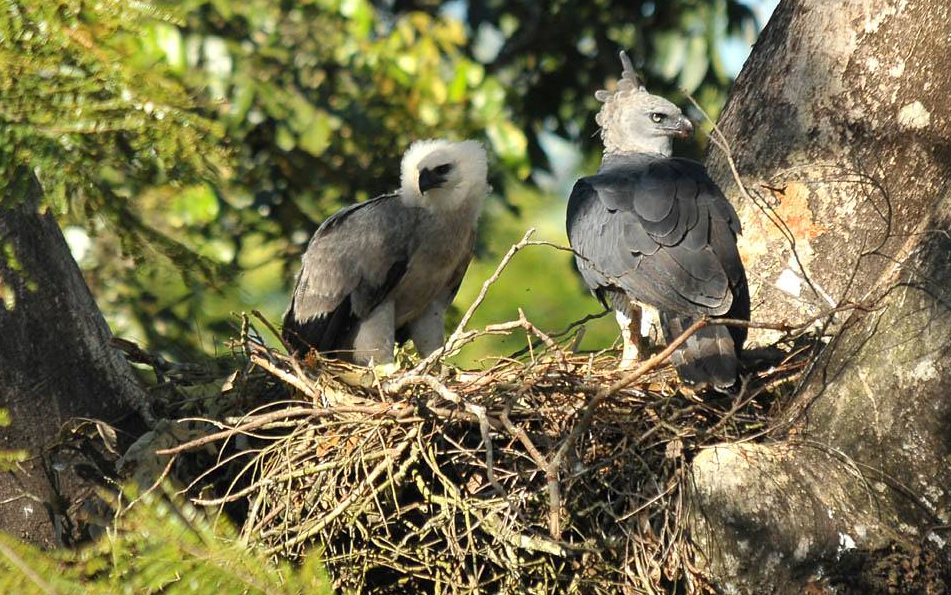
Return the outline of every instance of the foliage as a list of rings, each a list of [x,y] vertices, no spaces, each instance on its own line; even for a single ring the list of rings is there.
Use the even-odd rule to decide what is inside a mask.
[[[180,267],[212,277],[218,270],[213,263],[141,220],[143,190],[162,185],[173,188],[187,182],[214,178],[214,164],[225,155],[219,146],[223,127],[196,112],[197,105],[183,85],[168,76],[164,65],[138,59],[138,41],[154,22],[172,23],[174,17],[147,3],[118,0],[3,0],[0,10],[0,152],[0,183],[6,189],[2,201],[22,200],[34,176],[44,188],[42,208],[49,208],[69,221],[80,222],[102,239],[103,246],[121,252],[129,266],[152,259],[154,251],[174,259]]]
[[[116,519],[116,523],[97,542],[79,550],[43,551],[0,533],[0,592],[22,595],[79,594],[86,595],[113,594],[214,595],[320,595],[333,593],[330,584],[316,556],[309,556],[299,567],[288,564],[273,565],[262,556],[237,544],[234,530],[220,519],[214,523],[187,504],[172,505],[166,498],[147,496]]]
[[[163,65],[182,82],[214,103],[207,114],[226,130],[233,157],[218,183],[179,189],[164,187],[140,195],[138,205],[143,225],[213,264],[241,274],[232,278],[215,277],[210,263],[203,269],[163,250],[131,261],[101,233],[84,265],[116,331],[185,360],[220,348],[221,340],[234,334],[231,312],[256,308],[276,320],[285,306],[300,251],[319,222],[343,204],[364,199],[397,187],[399,156],[412,139],[434,136],[482,138],[495,156],[492,205],[505,205],[486,217],[479,250],[490,260],[507,245],[496,221],[506,210],[519,216],[510,225],[528,228],[535,218],[558,219],[564,204],[553,196],[520,211],[518,194],[548,166],[563,185],[553,189],[564,195],[563,181],[573,174],[542,149],[545,136],[557,135],[595,152],[593,92],[618,76],[617,48],[634,47],[652,87],[669,93],[679,84],[691,83],[704,105],[715,113],[730,79],[720,66],[721,40],[751,23],[750,12],[734,0],[710,3],[572,2],[549,6],[527,2],[398,2],[358,0],[300,0],[295,2],[187,0],[181,5],[182,23],[156,23],[139,38],[138,62]],[[570,264],[552,285],[536,277],[535,299],[548,311],[560,310],[562,318],[577,318],[596,306],[570,277]],[[523,293],[506,282],[498,288],[501,300]],[[495,54],[489,51],[493,34],[501,45]],[[585,308],[564,307],[564,299]],[[692,47],[689,62],[680,55]]]
[[[14,467],[19,462],[26,460],[29,456],[26,451],[18,450],[13,451],[9,450],[0,450],[0,471],[6,471]],[[12,423],[8,409],[0,408],[0,428],[7,427]]]
[[[631,47],[652,88],[669,95],[680,85],[689,88],[714,114],[730,81],[721,57],[723,40],[752,25],[750,11],[735,0],[624,3],[610,0],[557,3],[478,1],[323,0],[271,1],[180,0],[151,3],[7,0],[0,14],[0,54],[6,66],[0,76],[2,174],[9,187],[16,164],[27,164],[40,176],[50,204],[63,214],[86,276],[116,333],[185,360],[221,350],[222,341],[234,333],[231,312],[256,308],[276,320],[285,306],[299,253],[317,224],[339,206],[395,188],[400,154],[413,139],[434,136],[482,138],[494,154],[494,195],[480,241],[480,253],[493,261],[513,229],[559,218],[564,204],[550,195],[523,208],[518,193],[529,192],[549,167],[559,185],[544,187],[563,196],[573,172],[552,153],[548,139],[556,137],[595,153],[593,92],[618,76],[617,49]],[[568,259],[565,272],[534,279],[534,302],[560,325],[597,307],[572,279]],[[500,301],[523,295],[521,278],[498,286]]]
[[[126,197],[133,197],[141,186],[159,181],[192,179],[208,174],[207,155],[214,154],[218,125],[193,113],[194,105],[182,86],[161,75],[163,69],[130,60],[130,43],[144,31],[147,18],[170,19],[149,4],[109,0],[90,2],[82,0],[4,0],[0,12],[0,169],[0,182],[6,188],[16,187],[18,169],[26,164],[39,178],[45,189],[45,201],[59,213],[66,213],[68,201],[89,200],[86,215],[104,208],[115,211],[121,207],[108,205],[114,189],[123,186]]]
[[[178,190],[158,189],[142,196],[142,216],[147,225],[218,264],[242,272],[236,287],[186,268],[179,277],[180,264],[161,259],[129,266],[109,243],[99,241],[85,266],[94,280],[102,280],[116,330],[184,358],[197,357],[204,330],[223,338],[233,334],[229,323],[232,310],[259,308],[275,319],[285,306],[297,256],[318,222],[340,205],[390,190],[398,184],[400,154],[413,139],[432,136],[479,137],[487,129],[511,172],[528,175],[526,155],[513,149],[524,145],[524,138],[510,120],[500,83],[464,53],[466,34],[460,21],[416,13],[384,21],[374,8],[361,0],[282,3],[260,0],[239,4],[194,0],[182,6],[188,16],[181,28],[159,23],[141,42],[141,60],[167,64],[182,80],[217,103],[211,115],[226,129],[234,158],[217,185],[187,188],[188,196]],[[108,283],[121,278],[122,286]]]
[[[531,140],[533,163],[545,163],[537,132],[545,130],[584,145],[589,149],[600,150],[597,141],[588,141],[596,131],[593,115],[599,107],[592,92],[618,76],[618,49],[628,49],[652,92],[668,96],[678,103],[685,103],[681,90],[697,95],[714,116],[718,113],[733,75],[725,63],[725,42],[731,37],[744,35],[750,43],[756,33],[753,14],[748,4],[737,0],[678,0],[659,2],[652,0],[568,0],[550,4],[532,1],[471,0],[461,3],[468,27],[473,32],[468,47],[485,65],[486,71],[497,76],[506,85],[506,103],[512,107],[518,123]],[[431,0],[393,0],[391,11],[424,10],[434,14],[446,9],[447,3]]]

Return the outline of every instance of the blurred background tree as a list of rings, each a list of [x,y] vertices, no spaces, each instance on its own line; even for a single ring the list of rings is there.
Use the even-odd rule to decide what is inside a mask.
[[[194,129],[205,143],[223,130],[226,154],[214,159],[218,174],[184,184],[172,176],[159,176],[148,185],[134,185],[108,171],[101,176],[115,197],[136,197],[128,222],[109,226],[92,210],[66,212],[67,239],[115,333],[182,360],[218,354],[235,331],[232,312],[257,308],[277,322],[286,304],[300,254],[319,222],[339,207],[397,187],[401,152],[415,139],[439,136],[483,139],[494,156],[491,172],[494,189],[483,216],[478,260],[472,266],[455,305],[465,309],[503,252],[531,226],[539,228],[538,237],[565,244],[563,221],[565,201],[575,176],[596,170],[601,144],[596,136],[594,91],[613,83],[619,74],[618,49],[629,48],[651,89],[683,105],[682,88],[693,94],[714,118],[758,28],[756,0],[589,1],[371,0],[181,0],[166,7],[176,18],[155,20],[135,39],[125,40],[126,58],[140,67],[169,74],[172,82],[191,90],[214,129]],[[520,305],[539,327],[553,331],[601,308],[582,289],[568,254],[535,247],[514,261],[473,323],[479,325],[514,318]],[[584,348],[607,348],[616,336],[612,320],[590,324]],[[463,356],[469,362],[490,354],[501,355],[524,346],[501,339],[488,340]],[[121,241],[124,224],[134,224],[148,242]],[[678,149],[697,157],[704,147],[700,139]],[[71,6],[82,2],[57,0],[50,5]]]

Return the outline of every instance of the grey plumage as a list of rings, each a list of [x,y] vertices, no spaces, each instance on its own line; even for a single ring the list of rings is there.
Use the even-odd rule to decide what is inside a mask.
[[[401,190],[344,208],[326,220],[314,234],[302,258],[302,266],[284,321],[283,335],[296,351],[303,352],[312,347],[326,354],[362,363],[392,361],[394,344],[411,338],[423,356],[442,346],[444,313],[454,296],[472,256],[476,224],[487,188],[485,152],[477,142],[422,141],[413,145],[403,158]]]
[[[606,103],[598,119],[604,129],[605,155],[599,173],[578,180],[569,199],[567,221],[569,241],[577,253],[576,264],[586,284],[604,304],[623,314],[618,320],[638,319],[632,313],[643,304],[657,309],[665,338],[670,342],[701,316],[749,319],[749,297],[744,270],[735,243],[741,227],[736,213],[699,162],[671,157],[670,137],[688,135],[693,129],[676,106],[635,86],[629,85],[615,95],[598,94]],[[726,387],[736,382],[737,356],[747,333],[745,329],[710,326],[695,334],[671,357],[683,380]]]

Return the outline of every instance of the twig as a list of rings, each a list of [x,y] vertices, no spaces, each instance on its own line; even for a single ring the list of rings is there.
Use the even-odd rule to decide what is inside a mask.
[[[177,457],[174,453],[169,459],[158,478],[153,482],[151,486],[142,493],[129,502],[126,508],[127,510],[137,503],[157,490],[168,477],[176,460]],[[157,451],[156,454],[160,454]]]
[[[258,416],[252,420],[237,427],[207,435],[171,448],[156,450],[155,455],[174,455],[192,449],[261,427],[273,421],[296,417],[309,417],[322,414],[329,414],[333,411],[310,408],[298,407],[278,411]]]
[[[846,302],[837,306],[822,310],[817,314],[797,323],[790,323],[786,321],[774,323],[727,318],[710,318],[707,323],[712,326],[719,325],[761,329],[776,330],[788,335],[798,331],[804,330],[813,323],[831,316],[840,312],[858,310],[864,312],[875,312],[884,306],[874,304],[870,305],[852,302]]]
[[[527,333],[535,336],[541,340],[550,351],[558,355],[561,361],[562,369],[566,370],[568,367],[568,361],[565,353],[551,337],[532,324],[526,317],[522,308],[518,308],[519,317],[519,321]]]
[[[511,421],[508,415],[508,407],[500,416],[501,421],[510,435],[518,439],[526,449],[532,459],[539,468],[543,470],[547,468],[548,462],[530,439],[526,432]]]
[[[479,293],[462,318],[456,328],[441,348],[435,351],[414,367],[413,372],[420,372],[426,369],[445,355],[454,350],[471,318],[484,300],[489,289],[498,279],[515,254],[529,244],[529,239],[536,229],[531,227],[524,235],[522,239],[511,247],[502,259],[494,272],[484,283]]]
[[[488,416],[485,408],[470,402],[455,393],[434,377],[427,375],[409,374],[381,385],[382,391],[390,393],[398,393],[407,386],[415,384],[421,384],[428,387],[441,397],[460,406],[478,419],[480,431],[486,452],[486,463],[487,479],[500,496],[507,499],[507,492],[495,477],[493,448],[490,433],[491,428],[503,428],[504,426],[501,422]]]
[[[604,400],[626,387],[662,363],[681,345],[690,337],[709,323],[708,318],[701,318],[695,322],[663,350],[644,362],[635,370],[599,392],[585,405],[581,419],[574,427],[549,462],[546,472],[549,482],[550,504],[550,533],[553,538],[560,539],[560,491],[557,485],[557,477],[566,453],[573,447],[581,435],[588,430],[598,407]]]
[[[255,354],[251,356],[252,363],[264,369],[281,380],[299,390],[313,400],[320,398],[312,387],[305,383],[302,374],[296,376],[285,371],[279,368],[265,358]]]
[[[286,341],[281,333],[273,326],[271,322],[266,319],[259,310],[252,310],[252,314],[264,324],[281,343],[282,345],[288,353],[292,353],[293,349],[290,343]]]
[[[288,547],[298,544],[316,535],[331,522],[346,511],[354,501],[361,495],[362,490],[355,489],[335,507],[325,515],[313,526],[278,545],[270,548],[265,552],[269,555]],[[362,482],[364,486],[368,487],[386,470],[393,460],[399,457],[413,441],[419,430],[419,426],[415,426],[408,433],[392,457],[387,457],[378,463]]]

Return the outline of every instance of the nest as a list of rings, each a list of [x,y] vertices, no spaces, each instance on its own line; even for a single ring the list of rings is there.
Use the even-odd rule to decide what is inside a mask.
[[[196,504],[225,511],[242,525],[241,540],[294,559],[318,547],[338,588],[346,592],[379,593],[702,593],[708,591],[686,525],[690,513],[689,464],[698,450],[728,441],[766,437],[810,356],[809,339],[761,372],[751,374],[733,394],[697,393],[681,385],[665,361],[675,347],[708,321],[701,321],[634,371],[618,372],[615,352],[575,354],[578,324],[552,338],[524,318],[472,332],[463,329],[510,258],[524,246],[552,244],[529,241],[529,234],[508,253],[447,342],[446,354],[487,334],[523,332],[530,347],[482,371],[466,371],[446,364],[442,353],[395,367],[389,374],[311,356],[303,363],[266,346],[245,316],[239,342],[246,368],[231,377],[217,397],[202,402],[216,412],[177,424],[176,446],[150,451],[163,457],[164,474],[193,478],[186,489]]]
[[[195,504],[223,508],[243,522],[242,540],[295,559],[318,545],[338,587],[348,592],[395,593],[645,593],[706,590],[684,522],[689,510],[688,465],[697,450],[723,441],[766,434],[771,411],[784,402],[782,385],[802,367],[795,357],[746,383],[737,394],[695,394],[680,385],[661,352],[634,373],[619,373],[615,353],[579,354],[570,352],[571,336],[559,344],[536,329],[522,316],[520,320],[461,337],[473,341],[484,333],[522,330],[537,343],[521,357],[504,359],[488,370],[471,373],[429,359],[382,378],[369,370],[311,356],[303,365],[244,333],[242,343],[250,364],[230,385],[235,393],[297,396],[265,404],[197,438],[159,453],[176,456],[215,444],[217,462],[191,485]]]

